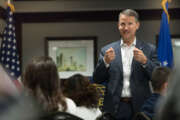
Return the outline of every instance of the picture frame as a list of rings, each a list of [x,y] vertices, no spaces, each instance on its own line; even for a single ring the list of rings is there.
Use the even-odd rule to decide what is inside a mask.
[[[171,35],[171,38],[173,47],[180,47],[180,35]]]
[[[176,34],[170,35],[171,37],[172,45],[173,49],[176,47],[180,47],[180,35]],[[156,35],[156,47],[158,47],[158,37],[160,36]]]
[[[179,61],[180,57],[179,59],[180,47],[180,34],[172,34],[170,35],[171,37],[173,51],[173,55],[174,59],[173,57],[174,61],[174,65],[180,64],[179,63]],[[156,46],[158,49],[158,35],[156,35]]]
[[[97,42],[97,37],[93,36],[87,37],[83,37],[79,36],[77,37],[46,37],[45,40],[45,55],[48,56],[52,57],[52,58],[56,64],[58,69],[59,75],[61,79],[66,79],[73,75],[78,73],[88,77],[92,76],[92,72],[93,73],[96,61],[96,56],[97,46],[96,48]]]

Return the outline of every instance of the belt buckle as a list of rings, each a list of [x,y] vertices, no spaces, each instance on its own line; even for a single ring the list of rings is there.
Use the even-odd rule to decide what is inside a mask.
[[[131,98],[121,98],[120,101],[123,102],[130,103],[131,102]]]

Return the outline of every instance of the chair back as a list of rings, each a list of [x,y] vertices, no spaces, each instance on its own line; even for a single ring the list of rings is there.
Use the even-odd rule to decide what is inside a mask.
[[[133,120],[151,120],[151,118],[147,116],[144,112],[138,112],[135,116]]]
[[[115,120],[115,119],[110,113],[104,112],[103,112],[101,116],[97,117],[96,120]]]
[[[40,118],[42,119],[39,120],[84,120],[76,116],[69,113],[63,112],[56,112],[54,113],[53,113],[46,115]]]

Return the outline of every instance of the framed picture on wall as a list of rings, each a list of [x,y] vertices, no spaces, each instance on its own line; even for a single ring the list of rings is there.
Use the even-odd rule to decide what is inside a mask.
[[[65,79],[77,73],[79,73],[85,76],[92,76],[92,74],[94,70],[96,59],[96,42],[97,38],[95,37],[46,37],[45,40],[45,54],[51,57],[55,62],[57,66],[60,77],[60,78]]]
[[[171,35],[171,39],[173,48],[175,47],[179,47],[180,49],[180,35]],[[156,45],[158,48],[158,37],[160,36],[156,35]]]
[[[180,35],[171,35],[171,38],[173,47],[179,47],[180,49]]]
[[[177,66],[175,65],[179,64],[179,61],[176,60],[179,60],[180,46],[180,35],[176,34],[177,35],[171,35],[171,39],[172,43],[173,51],[174,65]],[[158,48],[158,34],[156,37],[156,45]]]

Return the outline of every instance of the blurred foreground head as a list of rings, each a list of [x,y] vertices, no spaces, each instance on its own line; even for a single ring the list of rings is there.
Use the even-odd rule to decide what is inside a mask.
[[[15,85],[11,77],[9,77],[7,71],[6,72],[0,64],[0,120],[38,120],[42,113],[41,110],[40,106],[29,96],[25,96],[25,94],[21,91],[18,90]]]
[[[63,96],[61,92],[60,85],[60,80],[58,74],[57,68],[52,58],[43,56],[41,57],[37,57],[33,58],[31,62],[29,63],[25,69],[25,71],[23,77],[23,82],[24,86],[27,90],[29,94],[35,97],[42,106],[43,106],[44,110],[50,112],[59,110],[58,109],[58,104],[60,103],[64,108],[63,110],[67,109],[65,104],[66,104],[63,99]]]
[[[151,80],[153,91],[162,95],[165,95],[167,90],[169,80],[171,79],[171,70],[167,67],[157,67],[157,69],[156,67],[152,73],[152,77]]]
[[[23,93],[20,94],[15,96],[6,95],[2,96],[0,96],[0,120],[39,120],[40,117],[44,114],[41,109],[41,108],[37,102],[36,104],[36,102],[33,98],[29,96],[25,96],[25,94]]]
[[[4,69],[0,63],[0,95],[5,94],[11,95],[15,95],[19,94],[19,92],[15,85],[12,81],[12,80],[8,75],[8,74]]]

